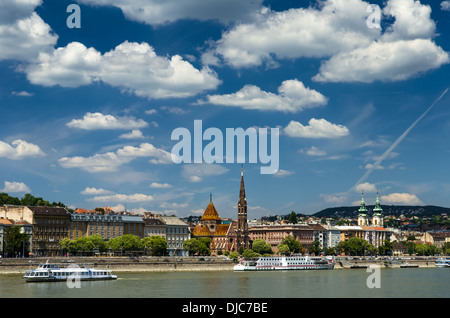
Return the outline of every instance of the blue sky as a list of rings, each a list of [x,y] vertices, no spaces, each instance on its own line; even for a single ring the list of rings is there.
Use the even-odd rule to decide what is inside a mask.
[[[137,212],[148,211],[185,216],[203,214],[212,192],[214,205],[222,217],[236,217],[241,165],[236,162],[219,164],[173,163],[170,153],[177,141],[170,138],[174,129],[182,127],[194,133],[194,120],[202,120],[203,130],[214,126],[225,134],[226,128],[279,128],[279,171],[275,174],[260,174],[261,162],[243,164],[250,219],[293,211],[309,214],[328,207],[358,204],[363,189],[367,204],[374,204],[377,188],[382,204],[449,205],[448,167],[450,126],[449,57],[450,1],[398,0],[364,2],[360,0],[292,1],[211,1],[39,0],[7,0],[0,3],[0,190],[19,197],[28,192],[51,201],[62,201],[72,208],[90,209],[105,206]],[[81,28],[68,28],[67,19],[73,12],[66,9],[71,4],[79,5]],[[377,29],[377,11],[368,10],[369,5],[378,5],[381,18]]]

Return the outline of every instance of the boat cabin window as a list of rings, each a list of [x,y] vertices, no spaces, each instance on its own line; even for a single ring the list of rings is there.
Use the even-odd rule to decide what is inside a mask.
[[[37,272],[36,271],[35,276],[41,277],[45,277],[49,275],[48,274],[47,272]]]

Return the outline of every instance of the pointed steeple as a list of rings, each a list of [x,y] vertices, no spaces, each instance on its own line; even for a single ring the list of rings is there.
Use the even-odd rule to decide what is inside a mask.
[[[221,221],[221,219],[213,203],[212,202],[212,193],[210,193],[210,201],[201,219],[202,220],[216,220]]]
[[[364,189],[362,192],[362,196],[361,203],[360,207],[358,211],[361,213],[359,214],[363,213],[364,213],[364,214],[368,212],[368,211],[365,205],[364,196]]]
[[[243,172],[243,168],[241,168],[241,178],[240,189],[238,205],[242,206],[246,205],[247,202],[246,201],[245,189],[244,182]]]
[[[361,203],[360,207],[358,211],[359,212],[358,219],[358,225],[363,226],[367,226],[368,224],[368,220],[367,213],[368,211],[365,205],[364,196],[364,191],[362,191],[362,196]]]
[[[378,189],[377,191],[377,196],[375,205],[374,210],[373,208],[374,213],[380,213],[380,215],[382,211],[383,211],[380,205],[379,197],[378,193]]]
[[[375,226],[379,226],[383,227],[384,223],[382,212],[383,211],[380,205],[380,203],[378,193],[378,189],[377,192],[377,196],[375,206],[373,210],[374,214],[373,212],[372,225]]]
[[[241,178],[239,198],[238,205],[238,221],[236,229],[237,241],[237,248],[241,247],[247,250],[250,246],[248,227],[247,220],[247,204],[245,192],[244,179],[243,172],[243,168],[241,168]]]

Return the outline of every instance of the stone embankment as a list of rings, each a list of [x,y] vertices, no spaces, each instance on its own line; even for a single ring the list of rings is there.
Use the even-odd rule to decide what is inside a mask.
[[[435,260],[431,259],[411,259],[407,258],[393,259],[359,259],[345,258],[343,259],[337,259],[335,269],[345,269],[362,268],[366,268],[370,266],[376,266],[382,268],[408,268],[421,267],[419,268],[435,267]]]
[[[205,271],[233,270],[234,262],[220,257],[212,257],[208,258],[196,257],[141,257],[137,258],[123,257],[75,257],[71,258],[65,257],[42,257],[38,258],[2,258],[0,265],[0,273],[23,273],[27,270],[34,269],[41,263],[49,262],[50,263],[56,263],[68,266],[72,264],[82,265],[87,264],[95,268],[108,268],[115,272],[132,271]]]
[[[0,258],[0,274],[5,273],[23,273],[27,270],[36,268],[39,263],[44,263],[48,260],[51,263],[58,263],[66,265],[75,264],[88,264],[93,267],[98,268],[108,268],[116,272],[131,271],[129,272],[142,271],[223,271],[221,270],[231,271],[236,263],[221,257],[144,257],[137,258],[123,257],[50,257],[46,258],[43,257],[39,258]],[[343,269],[366,268],[369,266],[377,266],[381,268],[423,267],[435,267],[434,260],[400,259],[401,260],[389,259],[385,260],[357,259],[337,259],[335,269]]]

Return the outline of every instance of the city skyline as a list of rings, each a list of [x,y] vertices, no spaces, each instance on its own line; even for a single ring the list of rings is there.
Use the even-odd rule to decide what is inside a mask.
[[[374,205],[378,190],[382,205],[435,205],[448,207],[450,186],[447,175],[450,127],[449,61],[450,39],[450,2],[399,0],[380,1],[342,0],[312,1],[211,1],[191,0],[180,3],[176,1],[105,1],[9,0],[0,4],[0,104],[3,119],[0,137],[0,191],[16,197],[29,193],[49,201],[64,202],[68,207],[90,209],[107,206],[119,211],[164,213],[179,216],[202,215],[211,197],[222,218],[236,218],[241,170],[243,166],[249,219],[292,212],[311,214],[329,207],[359,205],[362,191],[367,205]],[[186,128],[193,136],[195,120],[202,120],[203,130],[214,127],[225,136],[226,128],[279,129],[279,171],[274,174],[261,174],[261,161],[251,163],[248,152],[242,163],[174,163],[170,154],[177,141],[170,137],[176,128]],[[204,138],[203,147],[211,142]]]

